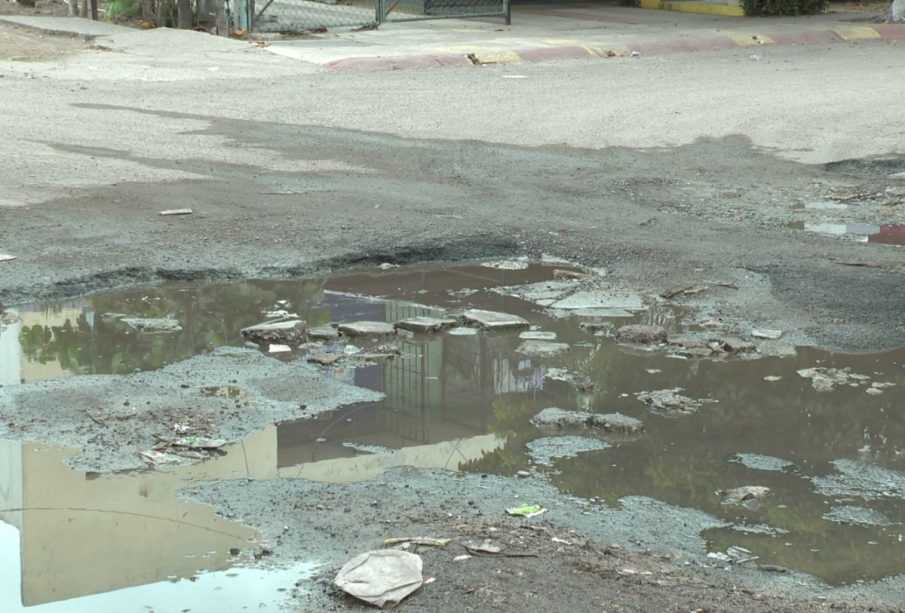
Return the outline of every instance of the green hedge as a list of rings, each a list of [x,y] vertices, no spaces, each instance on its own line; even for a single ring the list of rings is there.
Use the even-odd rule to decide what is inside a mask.
[[[792,15],[801,15],[814,14],[822,12],[826,9],[827,0],[741,0],[744,11],[747,16],[769,16]]]

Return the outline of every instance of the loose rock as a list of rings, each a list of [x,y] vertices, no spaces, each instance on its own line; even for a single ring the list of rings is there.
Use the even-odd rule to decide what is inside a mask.
[[[642,344],[650,344],[654,343],[665,342],[667,338],[667,330],[661,326],[637,324],[633,324],[620,327],[617,331],[617,339],[621,341]]]
[[[308,332],[309,339],[320,340],[335,340],[339,337],[339,333],[336,328],[330,325],[324,325],[311,328]]]
[[[715,402],[711,400],[696,400],[680,394],[683,388],[678,388],[660,390],[648,392],[642,392],[636,395],[637,398],[649,406],[653,411],[664,414],[689,414],[695,412],[704,402]]]
[[[122,322],[139,331],[149,333],[157,333],[178,332],[183,329],[179,321],[171,318],[122,318]]]

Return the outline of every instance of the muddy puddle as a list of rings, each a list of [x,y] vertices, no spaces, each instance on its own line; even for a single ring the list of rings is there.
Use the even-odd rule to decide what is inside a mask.
[[[22,305],[13,310],[20,321],[6,325],[0,336],[0,382],[7,388],[70,377],[152,372],[224,346],[245,346],[240,330],[270,317],[299,316],[312,334],[301,346],[262,342],[259,350],[286,364],[314,359],[323,376],[381,393],[382,399],[350,404],[306,418],[275,423],[219,450],[203,462],[102,474],[74,470],[63,464],[64,448],[9,440],[0,444],[6,469],[0,475],[2,567],[21,578],[21,588],[4,589],[4,611],[48,602],[47,611],[73,597],[92,610],[116,610],[117,597],[166,611],[169,603],[211,597],[230,599],[236,589],[265,607],[318,564],[314,558],[293,569],[267,568],[255,532],[178,496],[178,491],[204,479],[308,479],[331,482],[361,482],[399,465],[541,478],[567,493],[615,506],[623,496],[639,495],[711,513],[726,525],[706,532],[713,566],[732,563],[776,565],[811,573],[836,586],[905,573],[905,391],[905,351],[874,355],[840,355],[802,347],[787,357],[767,357],[782,331],[719,330],[693,323],[692,310],[611,285],[593,270],[584,278],[564,263],[541,265],[515,261],[496,265],[430,266],[359,271],[330,277],[198,286],[170,285],[102,294],[53,305]],[[429,333],[333,335],[331,324],[365,321],[394,323],[407,318],[459,316],[467,309],[485,309],[526,319],[526,326],[494,331],[462,325]],[[579,426],[554,429],[535,426],[531,419],[548,407],[599,414],[618,414],[640,420],[644,431]],[[627,324],[660,325],[671,340],[648,345],[619,342],[616,329]],[[230,384],[202,387],[198,395],[244,405],[255,400],[253,390]],[[89,546],[100,562],[86,569],[82,557]],[[158,331],[147,321],[171,320]]]

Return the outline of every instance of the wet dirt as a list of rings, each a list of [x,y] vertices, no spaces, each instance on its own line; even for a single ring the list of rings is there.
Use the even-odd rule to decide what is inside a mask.
[[[21,306],[11,311],[22,321],[5,325],[0,341],[4,438],[75,445],[76,451],[39,454],[56,468],[38,471],[101,489],[73,494],[98,500],[92,509],[120,508],[102,501],[96,491],[138,490],[123,513],[150,514],[150,507],[174,509],[177,489],[189,487],[197,498],[214,506],[237,538],[214,546],[210,565],[185,565],[179,552],[155,557],[155,569],[143,583],[237,564],[226,554],[237,539],[255,538],[237,520],[258,529],[281,567],[306,562],[330,569],[378,536],[409,529],[404,517],[446,512],[498,521],[505,507],[532,501],[550,508],[543,518],[599,541],[672,554],[698,568],[732,568],[732,578],[784,595],[795,583],[846,600],[852,591],[826,591],[825,583],[866,591],[879,603],[895,591],[878,580],[902,575],[905,457],[901,413],[905,352],[848,355],[789,345],[789,339],[756,339],[745,331],[703,320],[695,309],[652,296],[633,297],[598,271],[582,272],[565,263],[531,264],[516,260],[503,263],[359,270],[329,277],[212,285],[164,285],[91,296],[63,304]],[[245,349],[239,330],[279,308],[301,316],[312,327],[351,321],[396,321],[409,317],[459,314],[470,307],[524,316],[538,333],[568,347],[554,352],[523,352],[524,330],[488,331],[460,327],[434,333],[315,341],[272,355],[267,346]],[[234,440],[207,459],[179,456],[179,466],[119,475],[97,472],[144,465],[139,454],[178,426],[186,433]],[[625,435],[586,427],[554,433],[532,426],[531,417],[550,406],[596,413],[621,413],[642,421],[644,432]],[[34,491],[33,445],[7,442],[12,469],[4,491]],[[732,334],[754,347],[740,354],[713,349],[706,358],[678,354],[676,342]],[[689,398],[713,400],[690,412],[658,412],[638,399],[641,393],[678,388]],[[644,346],[619,343],[613,336],[618,325],[663,325],[669,340]],[[396,488],[414,488],[389,524],[372,524],[362,533],[340,533],[352,512],[356,526],[398,504]],[[770,493],[757,505],[727,505],[718,492],[746,486],[764,486]],[[123,316],[176,319],[182,329],[162,333],[142,332],[122,323]],[[798,371],[814,368],[850,373],[829,391],[822,391]],[[590,298],[642,306],[634,312],[605,310],[609,318],[584,303]],[[83,508],[84,502],[59,498],[38,504],[22,502],[4,508]],[[734,565],[719,557],[736,546],[750,550],[752,560]],[[46,546],[49,536],[21,533],[23,551]],[[768,580],[755,573],[760,566],[803,571]],[[314,353],[338,357],[326,367],[305,364]],[[100,521],[83,532],[98,539],[111,528]],[[144,568],[142,548],[122,553]],[[569,296],[581,296],[570,311],[559,308]],[[71,465],[96,471],[80,474],[62,464],[63,455]],[[63,486],[47,490],[47,497],[70,492]],[[308,591],[313,603],[333,597]],[[473,475],[457,478],[438,469]]]

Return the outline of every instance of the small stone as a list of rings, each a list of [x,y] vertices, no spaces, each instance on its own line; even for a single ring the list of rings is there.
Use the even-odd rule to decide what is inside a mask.
[[[653,325],[633,324],[620,327],[617,331],[617,339],[621,341],[642,344],[649,344],[663,342],[667,339],[667,330],[661,326]]]
[[[618,413],[611,413],[609,414],[591,414],[587,423],[592,426],[599,427],[607,431],[625,434],[632,434],[641,432],[645,429],[643,423],[638,419]]]

